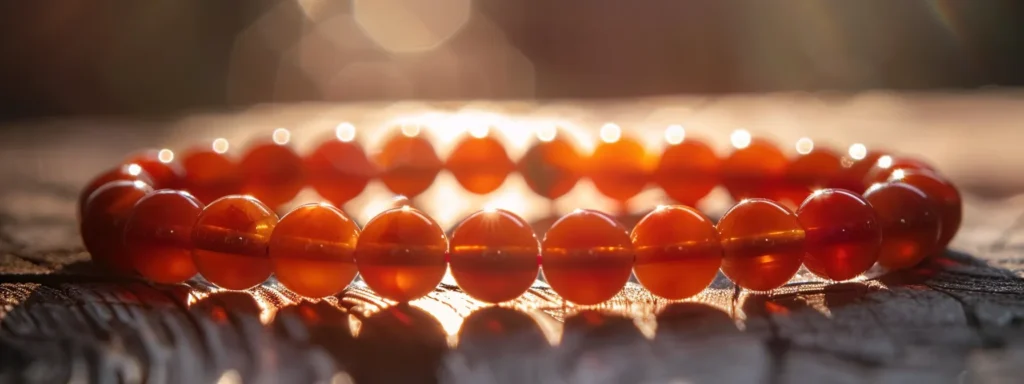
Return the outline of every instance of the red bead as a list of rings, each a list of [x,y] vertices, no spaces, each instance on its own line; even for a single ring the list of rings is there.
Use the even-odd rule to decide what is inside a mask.
[[[795,207],[800,205],[814,191],[828,187],[837,179],[842,170],[841,159],[839,155],[827,149],[814,148],[811,152],[797,157],[788,163],[784,179],[784,185],[780,201],[785,205]]]
[[[669,197],[678,202],[689,205],[694,205],[708,194],[720,182],[721,162],[712,149],[702,142],[690,139],[681,143],[667,147],[663,153],[654,174],[654,181],[659,184]]]
[[[865,156],[860,160],[844,157],[841,161],[842,167],[837,177],[829,187],[840,189],[844,189],[859,193],[863,193],[867,188],[864,181],[868,173],[880,157],[885,154],[881,152],[867,152]]]
[[[938,209],[942,226],[941,232],[938,243],[939,247],[943,248],[947,246],[959,230],[962,219],[962,199],[957,189],[952,183],[935,173],[923,170],[907,170],[900,172],[894,172],[889,180],[905,183],[921,190],[932,202]]]
[[[105,172],[91,180],[82,190],[79,195],[78,204],[78,211],[80,220],[83,216],[86,205],[86,202],[93,193],[101,187],[113,181],[141,181],[151,186],[153,182],[149,175],[138,164],[124,164]]]
[[[495,303],[513,300],[525,292],[535,281],[538,275],[538,257],[540,253],[539,244],[530,225],[521,218],[510,212],[501,210],[475,212],[459,224],[453,232],[450,243],[450,266],[452,275],[464,292],[481,301]]]
[[[193,258],[199,273],[210,282],[225,289],[240,290],[249,289],[263,282],[271,275],[272,267],[267,252],[267,247],[272,233],[278,221],[277,216],[267,207],[257,200],[249,196],[232,195],[221,198],[209,204],[203,211],[195,223],[192,234],[193,246]]]
[[[782,179],[788,163],[785,155],[772,143],[762,139],[754,139],[748,146],[734,151],[722,164],[722,171],[723,183],[735,200],[759,197],[771,198],[777,196],[780,192]]]
[[[642,191],[650,179],[653,168],[652,162],[642,145],[635,140],[623,137],[611,143],[601,142],[595,149],[587,163],[589,177],[593,182],[595,187],[601,194],[618,201],[625,201]]]
[[[544,276],[551,288],[565,299],[578,304],[587,305],[597,304],[612,298],[622,289],[629,278],[634,259],[633,247],[627,230],[613,218],[601,212],[590,210],[577,210],[556,221],[546,233],[542,242],[542,264]]]
[[[357,272],[353,256],[359,235],[359,231],[355,223],[335,207],[324,204],[309,204],[298,207],[283,217],[275,228],[269,242],[268,252],[273,266],[274,274],[280,283],[292,291],[303,296],[317,298],[335,294],[343,290],[354,278]]]
[[[922,161],[907,157],[887,156],[881,156],[875,163],[875,164],[868,172],[865,177],[864,184],[866,188],[876,183],[881,183],[889,180],[894,171],[899,170],[922,170],[935,172],[935,168],[928,164]]]
[[[569,142],[556,137],[550,141],[540,141],[530,148],[518,163],[518,170],[522,175],[529,188],[539,195],[551,199],[555,199],[569,192],[575,185],[581,177],[584,161]]]
[[[180,164],[172,159],[166,162],[161,160],[159,154],[159,150],[145,150],[128,157],[123,164],[138,164],[152,179],[154,189],[174,189],[182,187],[183,179],[183,171]]]
[[[127,250],[124,244],[124,229],[135,203],[153,190],[149,185],[141,181],[116,180],[105,184],[96,190],[85,203],[80,229],[84,245],[91,255],[92,260],[108,271],[116,274],[127,275],[133,274],[134,270]]]
[[[889,269],[902,269],[912,267],[918,264],[926,257],[937,250],[941,226],[940,218],[934,205],[922,191],[908,184],[891,182],[876,184],[863,195],[875,210],[882,228],[882,248],[877,262],[882,266]]]
[[[368,159],[361,146],[355,143],[336,140],[331,140],[324,143],[308,156],[305,162],[307,179],[309,183],[320,195],[336,205],[340,206],[359,195],[365,188],[370,179],[374,178],[376,173],[374,166]]]
[[[711,220],[695,209],[685,206],[662,206],[651,212],[638,222],[632,231],[631,238],[636,254],[634,273],[641,284],[654,294],[672,300],[682,299],[698,294],[710,284],[716,276],[722,261],[722,249],[718,234]]]
[[[458,143],[446,162],[446,167],[467,191],[477,194],[484,194],[494,191],[503,184],[508,174],[514,169],[514,165],[508,157],[503,145],[493,137],[488,136],[482,138],[468,137]]]
[[[382,150],[375,158],[376,163],[380,172],[379,176],[381,180],[392,192],[410,197],[415,197],[428,189],[442,168],[442,164],[429,141],[421,137],[410,137],[399,135],[394,137],[386,143]]]
[[[823,278],[838,281],[848,280],[857,276],[868,270],[877,260],[881,248],[882,230],[874,210],[863,198],[849,191],[838,189],[824,189],[812,194],[800,207],[796,214],[806,233],[806,251],[804,265],[813,273]]]
[[[436,222],[415,208],[406,206],[386,211],[371,219],[365,226],[356,246],[355,259],[358,270],[366,284],[381,297],[401,302],[408,301],[422,297],[433,291],[442,279],[446,269],[446,255],[448,248],[448,243],[444,233]]]
[[[244,180],[241,189],[241,193],[251,195],[270,207],[278,207],[294,198],[305,185],[303,160],[289,146],[273,143],[266,143],[251,148],[242,159],[239,166]]]
[[[146,196],[137,202],[126,224],[124,237],[131,263],[136,271],[148,280],[159,283],[172,284],[180,283],[194,276],[197,272],[192,257],[192,229],[203,208],[203,204],[187,193],[173,190],[160,190]]]
[[[728,211],[720,220],[717,227],[724,250],[722,272],[738,286],[755,291],[766,291],[782,286],[794,276],[800,267],[805,251],[805,233],[795,214],[776,202],[764,199],[748,199],[741,202]]]
[[[240,193],[242,180],[236,164],[225,155],[208,149],[196,149],[184,154],[181,162],[184,172],[184,184],[187,190],[201,202],[208,204],[217,199],[225,196]]]

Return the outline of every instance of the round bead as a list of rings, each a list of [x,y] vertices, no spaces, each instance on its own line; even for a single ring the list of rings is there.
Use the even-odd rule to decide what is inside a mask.
[[[596,189],[604,195],[618,201],[625,201],[642,191],[650,179],[652,168],[646,152],[642,145],[635,140],[623,137],[616,141],[609,143],[601,142],[595,149],[588,161],[588,174]]]
[[[459,142],[447,160],[446,167],[467,191],[477,194],[484,194],[494,191],[503,184],[508,174],[513,170],[514,166],[501,143],[493,137],[488,136],[483,138],[469,137]]]
[[[667,147],[663,152],[653,176],[654,180],[665,192],[669,197],[678,202],[689,205],[694,205],[711,191],[719,183],[720,175],[721,161],[710,147],[699,141],[688,139],[681,143]]]
[[[627,230],[613,218],[601,212],[590,210],[576,210],[554,222],[542,240],[542,264],[544,276],[551,288],[565,299],[578,304],[587,305],[598,304],[614,297],[624,286],[630,276],[634,258],[633,247]]]
[[[868,270],[877,260],[881,248],[882,231],[874,210],[863,198],[849,191],[838,189],[824,189],[814,193],[802,204],[797,212],[798,218],[805,231],[806,252],[803,264],[813,273],[823,278],[838,281],[848,280]]]
[[[254,146],[243,156],[239,167],[243,176],[243,182],[240,193],[251,195],[270,207],[278,207],[294,198],[305,185],[303,161],[289,146],[272,143],[268,143]]]
[[[718,234],[711,220],[695,209],[685,206],[662,206],[647,215],[637,223],[632,232],[631,238],[636,254],[634,270],[637,280],[653,294],[672,300],[683,299],[697,294],[710,285],[717,273],[722,262],[722,249]]]
[[[197,272],[192,257],[192,229],[203,208],[203,204],[189,194],[181,191],[169,190],[159,190],[144,197],[136,203],[125,227],[124,240],[132,265],[137,272],[147,279],[156,283],[171,284],[180,283],[194,276]]]
[[[469,295],[479,300],[492,303],[504,302],[517,298],[533,284],[538,274],[538,257],[540,253],[539,244],[530,225],[515,214],[502,210],[476,212],[459,224],[453,232],[450,242],[450,263],[451,273],[460,287]]]
[[[271,274],[272,266],[267,253],[267,246],[278,220],[277,216],[266,206],[250,196],[231,195],[216,200],[208,205],[199,216],[193,228],[192,238],[193,244],[193,258],[199,273],[210,282],[225,289],[240,290],[251,288],[265,281]]]
[[[217,199],[228,195],[240,193],[241,185],[241,180],[235,163],[225,155],[208,149],[196,149],[186,153],[182,158],[182,167],[184,171],[184,185],[190,193],[202,202],[208,204]]]
[[[789,162],[784,177],[784,185],[780,200],[784,205],[795,207],[800,205],[812,192],[830,186],[839,175],[842,169],[840,156],[830,150],[816,148],[810,152],[796,158]]]
[[[790,280],[800,267],[805,249],[805,233],[795,214],[776,202],[764,199],[748,199],[741,202],[728,211],[720,220],[717,227],[722,242],[724,253],[722,272],[740,287],[757,291],[767,291],[781,286]]]
[[[736,201],[758,197],[770,198],[776,196],[780,193],[781,182],[788,163],[785,155],[772,143],[762,139],[754,139],[748,146],[734,151],[722,164],[722,182]]]
[[[141,181],[151,186],[153,182],[150,176],[137,164],[124,164],[107,171],[89,181],[79,194],[78,205],[78,212],[80,220],[83,216],[87,201],[93,193],[101,187],[113,181]]]
[[[80,230],[85,248],[90,254],[93,261],[115,274],[128,275],[134,272],[128,252],[124,244],[124,229],[135,203],[153,190],[149,185],[141,181],[116,180],[105,184],[96,190],[86,202],[82,217]]]
[[[529,188],[539,195],[551,199],[555,199],[569,192],[575,185],[581,177],[584,162],[582,158],[569,142],[557,137],[550,141],[540,141],[533,145],[520,160],[517,167]]]
[[[322,196],[336,205],[340,206],[359,195],[365,188],[367,184],[375,175],[374,165],[368,160],[361,146],[355,143],[336,140],[331,140],[322,144],[306,158],[305,165],[306,173],[309,184]]]
[[[447,239],[438,224],[419,210],[406,206],[399,208],[388,210],[371,219],[365,226],[356,246],[355,259],[358,270],[366,284],[381,297],[401,302],[408,301],[422,297],[433,291],[443,278],[446,268]]]
[[[437,156],[432,145],[424,138],[399,135],[394,137],[386,143],[382,150],[375,158],[376,163],[380,172],[379,176],[381,180],[392,192],[410,197],[415,197],[429,188],[442,168],[442,162]]]
[[[846,189],[858,193],[862,193],[869,187],[863,184],[868,173],[878,160],[884,154],[880,152],[868,152],[862,159],[858,160],[852,159],[848,157],[844,157],[841,161],[842,168],[830,187],[840,189]]]
[[[882,156],[877,160],[872,168],[867,173],[864,180],[865,189],[876,183],[881,183],[889,180],[894,171],[899,170],[921,170],[935,172],[935,168],[928,164],[922,161],[907,157],[887,156]]]
[[[128,157],[123,164],[137,164],[151,177],[153,189],[176,189],[182,186],[183,171],[180,164],[172,160],[165,162],[160,159],[158,150],[145,150]]]
[[[359,231],[355,223],[335,207],[324,204],[306,204],[295,209],[283,217],[275,228],[269,242],[268,253],[273,266],[274,274],[280,283],[292,291],[303,296],[316,298],[332,295],[341,291],[351,283],[357,272],[353,256],[359,235]]]
[[[962,200],[958,190],[952,183],[935,173],[923,170],[905,170],[901,172],[894,172],[889,180],[905,183],[915,187],[922,191],[938,208],[942,228],[938,243],[939,247],[946,247],[959,230],[962,219]]]
[[[934,205],[922,191],[908,184],[891,182],[876,184],[865,193],[864,197],[874,208],[882,228],[882,247],[878,260],[879,265],[889,269],[902,269],[912,267],[920,263],[923,259],[936,250],[941,229],[941,222]]]

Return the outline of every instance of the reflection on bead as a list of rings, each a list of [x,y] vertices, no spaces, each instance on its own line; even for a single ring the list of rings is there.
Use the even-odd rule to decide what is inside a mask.
[[[469,136],[458,143],[446,161],[446,167],[467,191],[477,194],[484,194],[494,191],[503,184],[508,174],[513,170],[514,166],[507,154],[503,145],[493,137],[487,136],[480,138]]]
[[[149,185],[141,181],[116,180],[105,184],[94,191],[85,203],[80,229],[84,245],[89,252],[93,261],[102,266],[107,270],[120,275],[129,275],[134,273],[131,260],[124,244],[124,229],[135,203],[153,190]]]
[[[450,263],[451,273],[461,288],[469,295],[479,300],[492,303],[504,302],[517,298],[533,284],[537,277],[539,269],[537,259],[540,253],[539,244],[530,225],[515,214],[503,210],[478,211],[468,217],[453,230],[450,245]]]
[[[335,207],[324,204],[306,204],[295,209],[283,217],[272,232],[268,247],[268,253],[273,266],[274,274],[280,283],[292,291],[303,296],[316,298],[332,295],[341,291],[353,280],[357,272],[353,256],[359,233],[356,224]]]
[[[755,139],[745,147],[734,151],[722,164],[722,182],[736,201],[744,199],[757,197],[772,198],[779,194],[782,179],[788,163],[784,154],[771,142],[761,139]]]
[[[87,199],[98,189],[108,183],[115,181],[141,181],[151,186],[153,182],[150,176],[137,164],[124,164],[105,172],[91,180],[82,190],[79,195],[78,202],[78,216],[80,220],[83,216]]]
[[[842,168],[836,178],[830,186],[831,188],[844,189],[859,193],[863,193],[868,187],[864,185],[864,181],[868,173],[883,153],[874,151],[864,153],[864,157],[860,159],[853,159],[845,156],[841,161]]]
[[[590,210],[576,210],[555,222],[545,235],[542,244],[542,265],[544,275],[551,288],[567,300],[578,304],[589,305],[601,303],[613,297],[622,289],[629,278],[635,256],[628,231],[612,218],[601,212]]]
[[[814,148],[811,152],[797,157],[789,162],[784,178],[783,189],[779,200],[785,205],[795,207],[799,206],[813,191],[827,187],[834,182],[842,170],[841,159],[838,154],[823,148]]]
[[[202,211],[203,204],[186,192],[171,190],[160,190],[143,197],[134,207],[125,227],[124,241],[133,267],[137,272],[150,281],[167,284],[180,283],[194,276],[197,272],[192,257],[192,228]]]
[[[223,153],[219,153],[208,148],[198,148],[186,153],[182,158],[181,164],[184,171],[184,184],[187,190],[200,201],[207,204],[221,197],[239,193],[241,186],[241,179],[236,164]]]
[[[938,208],[942,227],[938,245],[943,248],[947,246],[959,230],[962,219],[962,199],[957,189],[952,183],[935,173],[924,170],[907,170],[900,172],[894,172],[889,180],[905,183],[915,187],[922,191]]]
[[[442,162],[437,156],[432,145],[427,139],[417,136],[410,137],[398,134],[390,139],[375,158],[376,164],[380,172],[379,176],[381,180],[392,192],[410,197],[415,197],[428,189],[442,168]]]
[[[388,210],[371,219],[364,227],[356,246],[355,259],[358,270],[366,284],[380,296],[389,299],[402,302],[422,297],[433,291],[442,279],[446,269],[446,255],[448,248],[448,242],[443,232],[436,222],[415,208],[405,207]]]
[[[882,230],[882,247],[878,261],[880,265],[889,269],[902,269],[912,267],[918,264],[926,257],[937,250],[938,241],[941,229],[941,223],[935,205],[918,189],[908,184],[888,182],[876,184],[864,194],[865,199],[872,205],[878,217]]]
[[[912,170],[935,171],[933,167],[925,162],[911,158],[902,156],[881,156],[875,163],[865,176],[864,184],[866,188],[876,183],[881,183],[889,180],[894,171],[901,170],[908,171]]]
[[[863,198],[849,191],[838,189],[824,189],[812,194],[800,207],[796,214],[806,233],[806,251],[804,265],[812,272],[820,277],[837,281],[849,280],[868,270],[877,260],[881,247],[882,235],[881,228],[873,208]]]
[[[569,192],[581,177],[583,166],[583,160],[570,143],[559,137],[556,137],[549,141],[540,141],[533,145],[520,160],[517,167],[530,189],[539,195],[551,199],[555,199]]]
[[[635,140],[621,136],[617,141],[599,143],[587,163],[588,175],[593,182],[596,189],[605,196],[621,202],[629,199],[643,190],[650,178],[653,168],[645,150],[641,144]]]
[[[305,166],[308,182],[320,195],[339,207],[359,195],[365,188],[370,179],[374,177],[376,172],[373,165],[369,160],[361,147],[357,143],[335,140],[331,140],[324,143],[308,156],[305,161]]]
[[[150,176],[152,182],[151,186],[155,189],[176,189],[182,186],[183,171],[180,164],[172,159],[165,162],[160,157],[160,151],[154,149],[139,152],[127,158],[123,163],[126,164],[138,164],[146,174]]]
[[[720,220],[717,227],[723,246],[724,253],[722,272],[740,287],[757,291],[765,291],[780,287],[792,278],[800,267],[805,249],[805,234],[795,214],[776,202],[764,199],[748,199],[741,202],[728,211]]]
[[[240,163],[239,167],[243,175],[243,183],[241,189],[241,193],[253,196],[270,207],[278,207],[294,198],[305,185],[304,170],[302,159],[288,146],[275,143],[266,143],[252,148],[244,155]]]
[[[662,154],[653,178],[661,187],[669,197],[678,202],[688,205],[694,205],[705,196],[719,183],[721,162],[712,149],[702,142],[690,138],[680,143],[667,147]]]
[[[631,238],[636,254],[634,273],[641,284],[654,294],[671,300],[682,299],[695,295],[704,289],[712,282],[718,271],[722,261],[722,249],[717,232],[712,222],[697,210],[686,206],[662,206],[653,211],[638,222],[632,231]]]
[[[278,220],[277,216],[266,206],[250,196],[231,195],[215,200],[204,209],[193,228],[192,238],[193,244],[193,258],[199,273],[212,283],[223,288],[235,290],[244,290],[260,284],[270,276],[272,268],[267,252],[267,246]]]

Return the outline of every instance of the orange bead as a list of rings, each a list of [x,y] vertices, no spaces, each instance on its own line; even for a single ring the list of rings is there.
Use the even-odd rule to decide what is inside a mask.
[[[86,202],[81,221],[80,230],[85,248],[90,253],[92,260],[109,272],[122,275],[128,275],[133,274],[134,270],[127,250],[124,244],[124,229],[135,203],[153,190],[149,185],[141,181],[116,180],[105,184],[97,189]]]
[[[208,149],[197,149],[186,153],[182,158],[182,167],[184,171],[184,187],[201,202],[208,204],[219,198],[240,192],[242,180],[235,163],[225,155]]]
[[[922,161],[907,157],[887,156],[881,156],[876,162],[866,175],[864,181],[865,188],[869,187],[874,184],[888,181],[895,170],[921,170],[935,172],[935,168],[928,164]]]
[[[905,170],[901,172],[895,172],[891,174],[890,180],[905,183],[915,187],[922,191],[938,208],[942,228],[938,243],[939,247],[943,248],[947,246],[959,230],[962,219],[962,200],[957,188],[950,182],[937,174],[926,170]]]
[[[235,290],[249,289],[265,281],[271,274],[272,266],[267,253],[267,246],[278,220],[277,216],[267,207],[257,200],[249,196],[232,195],[215,200],[205,208],[195,223],[192,235],[193,247],[193,258],[198,271],[205,279],[223,288]]]
[[[274,274],[281,284],[297,294],[315,298],[333,295],[341,291],[351,283],[357,272],[353,256],[359,235],[359,231],[355,223],[335,207],[324,204],[309,204],[298,207],[284,216],[276,226],[270,239],[268,251],[273,267]]]
[[[618,201],[625,201],[642,191],[650,179],[653,167],[643,146],[635,140],[628,138],[622,138],[610,143],[602,142],[597,146],[588,161],[588,175],[593,182],[596,189],[604,195]]]
[[[833,188],[844,189],[858,193],[862,193],[869,187],[864,184],[865,178],[880,157],[884,155],[882,152],[868,152],[862,159],[858,160],[846,157],[841,160],[842,167],[838,175],[829,187]]]
[[[381,180],[392,192],[410,197],[415,197],[429,188],[442,168],[442,162],[437,156],[432,145],[424,137],[409,137],[400,135],[392,138],[385,145],[382,150],[375,158],[376,163],[380,172],[379,176]]]
[[[494,191],[503,184],[508,174],[513,170],[514,166],[501,143],[493,137],[488,136],[483,138],[469,137],[459,142],[447,160],[446,167],[467,191],[477,194],[484,194]]]
[[[107,171],[92,179],[82,190],[79,195],[78,204],[78,216],[80,220],[83,216],[87,201],[93,193],[101,187],[113,181],[141,181],[148,185],[152,186],[153,182],[150,176],[137,164],[124,164]]]
[[[841,159],[839,155],[827,149],[814,148],[811,152],[797,157],[789,162],[785,173],[783,190],[779,201],[788,206],[797,207],[813,192],[820,189],[826,188],[834,182],[842,170]]]
[[[803,264],[812,272],[820,277],[837,281],[849,280],[865,272],[876,262],[881,248],[882,231],[874,210],[863,198],[849,191],[840,189],[823,189],[813,194],[802,204],[797,212],[798,218],[806,234],[806,252]]]
[[[370,179],[375,177],[374,165],[369,161],[361,146],[355,143],[336,140],[330,140],[320,146],[306,158],[305,165],[306,173],[309,184],[322,196],[336,205],[340,206],[359,195],[365,188]]]
[[[722,272],[738,286],[755,291],[766,291],[782,286],[795,275],[801,264],[805,249],[805,233],[795,214],[776,202],[764,199],[750,199],[739,202],[722,217],[717,226],[724,250]]]
[[[240,167],[244,181],[241,188],[241,193],[251,195],[270,207],[278,207],[294,198],[305,185],[303,160],[289,146],[273,143],[268,143],[255,146],[246,153],[240,163]]]
[[[695,209],[685,206],[663,206],[654,210],[638,222],[632,231],[631,238],[636,254],[634,270],[637,280],[653,294],[672,300],[683,299],[697,294],[710,285],[717,273],[722,262],[722,246],[712,221]]]
[[[748,146],[736,150],[722,162],[722,173],[723,183],[735,200],[739,200],[758,197],[763,198],[773,198],[779,195],[781,191],[781,182],[788,163],[785,155],[772,143],[762,139],[754,139]]]
[[[667,147],[663,152],[653,177],[655,182],[659,184],[669,197],[678,202],[689,205],[694,205],[708,194],[713,188],[719,184],[721,168],[721,162],[712,149],[702,142],[690,139],[681,143]]]
[[[481,301],[496,303],[515,299],[527,290],[535,281],[538,275],[538,257],[540,253],[539,244],[530,225],[515,214],[503,210],[478,211],[465,219],[453,232],[450,244],[450,262],[451,272],[457,283],[467,294]]]
[[[533,145],[520,160],[517,167],[530,189],[539,195],[551,199],[555,199],[569,192],[575,185],[581,177],[584,162],[582,158],[569,142],[556,137],[550,141],[540,141]]]
[[[433,291],[442,279],[446,269],[446,255],[448,248],[448,243],[444,233],[436,222],[415,208],[404,206],[400,208],[388,210],[376,216],[365,225],[356,246],[355,259],[358,270],[366,284],[381,297],[401,302],[408,301],[422,297]]]
[[[172,190],[160,190],[143,197],[135,206],[126,224],[124,239],[132,265],[137,272],[147,279],[156,283],[173,284],[180,283],[194,276],[197,272],[192,257],[192,228],[202,211],[204,205],[188,193]]]
[[[876,184],[865,193],[864,197],[874,208],[882,228],[882,247],[878,260],[879,265],[889,269],[902,269],[912,267],[918,264],[926,257],[937,250],[941,226],[940,218],[935,206],[922,191],[908,184],[888,182]]]
[[[624,286],[630,276],[634,260],[634,250],[627,230],[613,218],[601,212],[590,210],[577,210],[555,221],[542,240],[542,264],[544,276],[551,288],[567,300],[581,305],[591,305],[603,302],[615,296]]]
[[[168,161],[161,161],[158,150],[146,150],[129,156],[124,162],[124,164],[137,164],[152,178],[154,189],[174,189],[182,187],[183,171],[180,164],[172,159]]]

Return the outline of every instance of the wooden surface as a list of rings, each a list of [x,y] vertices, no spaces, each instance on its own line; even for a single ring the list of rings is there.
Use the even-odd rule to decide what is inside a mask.
[[[678,303],[656,299],[633,282],[615,299],[599,307],[581,308],[566,304],[540,282],[513,306],[487,307],[461,293],[449,280],[426,298],[404,305],[389,305],[358,284],[340,296],[316,301],[300,298],[272,282],[246,292],[221,291],[198,280],[182,286],[156,286],[139,280],[108,277],[92,267],[78,237],[73,203],[81,182],[132,148],[149,145],[159,138],[175,137],[183,122],[139,123],[144,128],[127,129],[124,122],[104,127],[85,121],[26,123],[0,132],[4,168],[0,184],[0,382],[72,382],[233,383],[320,382],[341,383],[440,382],[681,383],[708,382],[764,383],[938,383],[949,382],[1020,383],[1024,378],[1024,239],[1018,218],[1024,213],[1024,200],[1013,196],[1015,179],[1004,185],[985,182],[999,177],[980,175],[963,177],[967,201],[965,224],[951,250],[911,271],[896,274],[874,271],[852,282],[829,284],[803,271],[787,287],[768,293],[742,292],[721,276],[700,296]],[[61,134],[79,137],[72,142],[55,139]],[[942,151],[930,158],[943,167]],[[917,99],[904,97],[903,104],[915,104]]]

